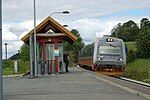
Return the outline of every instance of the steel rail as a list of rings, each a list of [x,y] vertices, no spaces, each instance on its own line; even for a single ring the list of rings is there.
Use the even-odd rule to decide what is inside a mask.
[[[123,77],[118,77],[119,79],[127,81],[138,84],[148,87],[150,87],[150,84],[148,83],[143,82],[131,79]]]

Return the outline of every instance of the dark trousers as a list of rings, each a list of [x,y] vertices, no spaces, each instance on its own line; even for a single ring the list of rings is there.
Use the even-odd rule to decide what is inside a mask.
[[[66,65],[65,66],[66,72],[68,72],[68,68],[69,62],[65,62]]]

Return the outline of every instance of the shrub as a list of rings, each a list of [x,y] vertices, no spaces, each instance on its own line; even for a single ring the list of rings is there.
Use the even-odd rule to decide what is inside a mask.
[[[138,57],[143,58],[150,58],[150,33],[147,33],[147,34],[139,38],[136,42],[137,47]]]
[[[9,67],[13,67],[13,61],[9,60],[3,60],[3,62],[2,67],[5,68]]]
[[[123,75],[125,77],[137,80],[146,82],[150,83],[150,67],[149,62],[150,64],[150,59],[135,59],[135,61],[128,63],[125,71]]]
[[[136,57],[136,52],[132,50],[128,50],[130,51],[127,53],[127,63],[131,62],[135,60],[137,56]]]

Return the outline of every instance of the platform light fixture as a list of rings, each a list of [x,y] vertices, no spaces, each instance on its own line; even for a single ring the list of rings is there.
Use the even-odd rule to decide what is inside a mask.
[[[58,12],[53,12],[49,15],[52,16],[54,14],[69,14],[71,12],[67,11],[62,11]]]
[[[63,25],[63,27],[68,27],[68,25]]]

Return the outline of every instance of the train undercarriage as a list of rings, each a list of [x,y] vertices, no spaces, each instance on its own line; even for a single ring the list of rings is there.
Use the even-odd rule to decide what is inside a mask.
[[[100,66],[102,67],[98,66],[98,67],[95,65],[80,65],[80,67],[93,71],[94,71],[101,74],[112,76],[121,76],[123,73],[125,69],[125,66],[118,68],[114,66]]]

